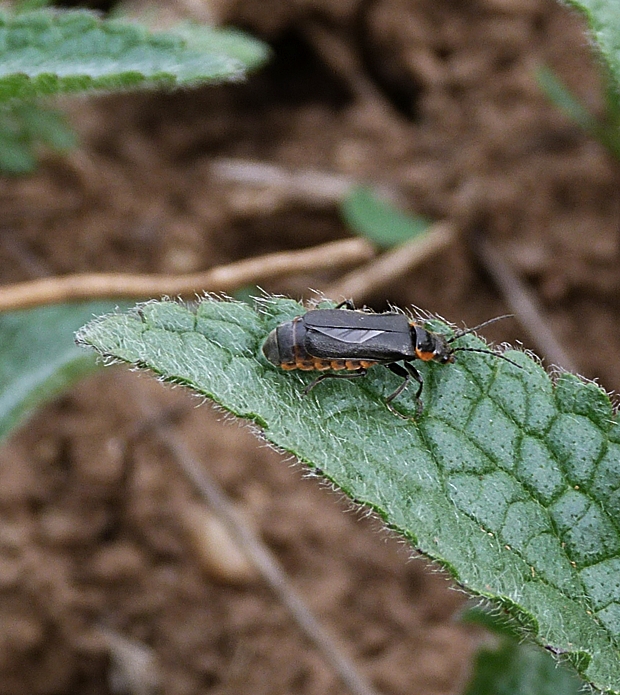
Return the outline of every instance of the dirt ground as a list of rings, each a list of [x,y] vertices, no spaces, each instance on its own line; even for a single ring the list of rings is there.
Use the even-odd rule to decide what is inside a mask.
[[[534,78],[537,67],[549,65],[597,115],[604,110],[599,72],[577,16],[550,0],[373,0],[301,0],[295,3],[219,0],[210,7],[215,20],[242,27],[273,45],[272,63],[244,83],[169,94],[131,94],[63,102],[82,139],[82,148],[67,158],[47,156],[36,176],[0,182],[0,269],[2,283],[79,271],[188,272],[271,251],[300,248],[349,235],[334,207],[219,180],[210,169],[215,157],[240,157],[299,170],[310,168],[392,185],[405,194],[409,209],[434,219],[453,221],[463,233],[458,242],[367,303],[381,310],[388,300],[400,306],[417,305],[469,326],[507,311],[501,297],[471,256],[467,240],[473,233],[486,234],[505,250],[513,267],[538,295],[562,344],[584,374],[611,390],[620,388],[618,164],[544,98]],[[171,695],[206,693],[345,693],[344,687],[260,579],[234,584],[205,570],[187,533],[187,513],[199,500],[164,450],[138,434],[145,409],[175,408],[177,429],[280,561],[298,592],[381,694],[460,693],[479,637],[453,620],[465,596],[370,517],[240,428],[189,395],[117,366],[89,379],[38,413],[0,452],[0,695],[106,694],[115,691],[112,663],[101,628],[109,628],[154,650],[162,691]],[[267,290],[299,296],[336,278],[326,274],[265,283]],[[489,339],[532,344],[514,320],[485,330]]]

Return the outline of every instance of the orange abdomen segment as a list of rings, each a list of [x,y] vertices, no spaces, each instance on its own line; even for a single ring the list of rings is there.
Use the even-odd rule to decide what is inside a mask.
[[[374,361],[360,360],[325,360],[317,358],[310,359],[298,360],[293,363],[283,363],[279,365],[281,369],[288,371],[296,370],[309,371],[325,371],[329,370],[338,371],[344,370],[355,371],[368,368],[376,364]]]

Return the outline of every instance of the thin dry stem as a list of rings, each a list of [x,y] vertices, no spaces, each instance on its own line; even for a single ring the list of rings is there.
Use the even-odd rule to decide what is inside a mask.
[[[160,670],[154,650],[145,644],[126,637],[112,628],[103,625],[99,627],[99,632],[105,641],[112,658],[111,671],[121,690],[130,692],[134,695],[154,695],[161,690],[161,679]]]
[[[353,298],[358,302],[363,301],[373,293],[404,275],[414,267],[430,256],[442,250],[451,244],[456,236],[457,230],[453,224],[446,222],[440,222],[433,225],[427,233],[395,248],[383,254],[359,269],[353,271],[337,282],[326,288],[324,292],[325,296],[333,298]]]
[[[214,268],[204,272],[185,275],[139,275],[108,273],[90,273],[48,278],[14,284],[0,289],[0,311],[6,311],[64,302],[100,299],[142,299],[166,295],[175,296],[191,296],[207,292],[230,292],[249,284],[259,284],[269,279],[300,272],[351,265],[368,260],[375,254],[373,246],[363,239],[355,238],[323,244],[306,250],[275,253],[257,257]]]
[[[234,182],[240,184],[275,189],[282,192],[290,200],[298,200],[315,204],[338,205],[357,186],[369,186],[386,200],[402,205],[406,204],[406,197],[395,185],[364,180],[347,175],[314,169],[288,169],[278,164],[239,158],[227,158],[223,157],[214,159],[210,166],[211,173],[221,180]]]
[[[358,182],[350,176],[325,172],[317,170],[290,170],[276,164],[253,160],[248,160],[236,158],[217,158],[210,165],[211,172],[219,179],[242,184],[274,188],[287,192],[290,197],[296,197],[306,200],[324,202],[331,205],[339,203]]]

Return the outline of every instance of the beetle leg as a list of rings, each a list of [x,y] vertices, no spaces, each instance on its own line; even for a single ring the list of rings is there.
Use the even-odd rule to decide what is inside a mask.
[[[349,379],[361,377],[367,375],[367,369],[363,368],[358,370],[344,373],[326,373],[322,374],[313,380],[303,391],[303,395],[306,395],[320,382],[330,378],[341,379]]]
[[[357,310],[354,303],[352,299],[348,299],[341,302],[334,307],[336,309],[341,309],[343,308],[351,311],[356,310],[361,312],[374,314],[373,310],[365,306],[361,309]]]
[[[421,374],[412,364],[408,362],[404,362],[404,366],[412,377],[417,381],[419,385],[415,395],[416,400],[420,402],[420,397],[422,392],[423,386],[423,378]]]
[[[404,391],[407,386],[412,375],[402,366],[397,363],[390,363],[386,365],[394,374],[404,379],[401,383],[386,399],[386,404],[389,404]]]
[[[404,391],[412,377],[418,382],[419,386],[416,392],[415,397],[417,404],[417,418],[422,413],[422,403],[420,399],[420,395],[423,387],[423,381],[422,376],[416,368],[408,362],[404,362],[404,367],[397,363],[391,363],[386,365],[390,370],[398,376],[402,377],[403,381],[394,392],[387,397],[385,403],[390,411],[404,419],[410,419],[405,417],[397,411],[391,406],[391,402]]]
[[[415,395],[417,406],[416,418],[422,414],[423,408],[423,404],[420,397],[422,392],[423,386],[423,378],[421,374],[412,364],[408,362],[404,362],[404,366],[412,377],[417,381],[419,385]]]

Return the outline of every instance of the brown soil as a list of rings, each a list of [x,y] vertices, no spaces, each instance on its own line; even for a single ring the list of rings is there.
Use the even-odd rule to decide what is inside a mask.
[[[10,283],[43,272],[102,271],[187,272],[274,250],[302,247],[348,235],[334,209],[218,181],[209,171],[213,156],[244,157],[294,168],[315,168],[393,184],[405,192],[410,209],[436,219],[453,220],[464,233],[462,240],[369,303],[376,307],[414,304],[470,325],[506,311],[501,299],[473,261],[464,238],[474,232],[489,235],[508,252],[512,264],[538,294],[561,341],[585,374],[612,390],[620,387],[618,232],[618,168],[607,154],[543,98],[533,76],[538,65],[547,64],[598,114],[603,114],[602,88],[578,18],[550,0],[368,1],[317,0],[292,3],[221,0],[213,5],[218,19],[246,28],[274,45],[272,64],[243,84],[176,93],[114,96],[65,103],[84,142],[80,152],[65,159],[48,156],[35,177],[0,182],[4,225],[0,254],[3,282]],[[342,686],[269,591],[258,579],[235,585],[203,570],[182,521],[196,496],[162,450],[135,436],[147,398],[151,408],[176,407],[179,430],[279,559],[299,592],[381,693],[456,693],[464,682],[476,637],[452,620],[463,596],[368,517],[261,445],[244,429],[225,421],[184,393],[117,367],[86,381],[33,418],[0,453],[0,695],[111,692],[109,655],[100,627],[105,625],[155,650],[165,693],[345,693]],[[268,284],[267,289],[298,296],[309,287],[320,288],[330,278],[306,276]],[[489,327],[489,338],[527,342],[517,323]],[[336,72],[330,60],[343,48],[353,68]],[[323,40],[325,30],[340,43],[333,49]]]

